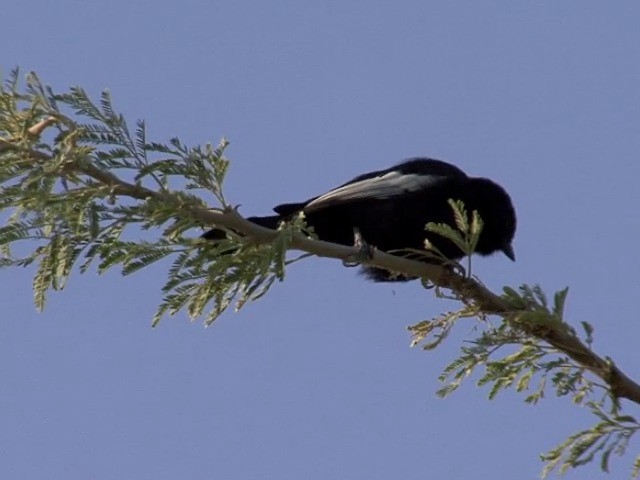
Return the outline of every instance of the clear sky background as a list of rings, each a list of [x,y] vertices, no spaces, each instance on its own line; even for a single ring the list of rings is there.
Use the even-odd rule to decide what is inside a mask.
[[[582,319],[594,324],[597,352],[612,356],[629,375],[640,379],[640,322],[637,315],[640,157],[640,4],[636,1],[508,1],[406,2],[356,1],[30,1],[7,0],[2,8],[0,66],[34,70],[58,91],[79,84],[95,96],[109,87],[116,107],[130,119],[145,118],[150,138],[163,141],[175,135],[191,145],[228,138],[231,167],[225,194],[247,214],[267,214],[272,205],[314,196],[363,172],[383,168],[411,156],[431,156],[455,163],[471,175],[491,177],[509,189],[519,214],[515,264],[501,256],[476,261],[476,271],[491,288],[539,282],[549,293],[570,285],[566,317],[577,326]],[[410,348],[406,325],[434,316],[451,306],[416,285],[369,284],[337,261],[313,259],[292,267],[285,282],[238,314],[227,313],[208,330],[179,314],[152,330],[149,322],[159,301],[166,263],[122,279],[118,271],[74,277],[64,292],[51,295],[44,314],[34,312],[31,287],[33,269],[0,271],[0,433],[0,479],[404,479],[536,479],[542,467],[537,456],[594,420],[587,411],[552,397],[534,408],[509,391],[490,403],[487,390],[468,384],[447,400],[436,398],[437,376],[472,332],[473,324],[461,322],[453,336],[434,353]],[[627,478],[631,454],[605,475],[592,465],[565,476],[569,479]],[[639,407],[627,405],[629,414],[640,415]]]

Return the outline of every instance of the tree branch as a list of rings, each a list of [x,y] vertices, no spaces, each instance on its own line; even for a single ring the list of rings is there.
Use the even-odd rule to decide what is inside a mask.
[[[528,311],[526,307],[517,309],[472,278],[466,277],[439,266],[399,257],[376,250],[371,259],[364,261],[364,264],[426,279],[440,287],[450,289],[464,303],[474,305],[480,314],[490,314],[499,316],[516,328],[529,335],[545,342],[566,355],[601,379],[608,385],[613,396],[617,398],[625,398],[640,405],[640,385],[629,378],[610,360],[596,354],[569,329],[560,326],[542,325],[519,320],[520,316]],[[202,224],[225,227],[259,243],[269,242],[275,239],[279,233],[248,221],[233,208],[219,209],[208,209],[195,206],[189,209],[194,218]],[[69,164],[67,169],[86,175],[110,188],[113,195],[124,196],[143,201],[153,197],[159,200],[171,198],[172,193],[155,191],[145,187],[127,182],[108,171],[100,168],[88,160]],[[321,257],[348,260],[354,258],[359,249],[309,238],[301,233],[295,233],[289,245],[291,249],[299,250]],[[22,147],[8,140],[0,139],[0,151],[13,150],[26,153],[37,162],[53,159],[50,155],[41,151]],[[47,119],[30,133],[37,136],[53,122]]]

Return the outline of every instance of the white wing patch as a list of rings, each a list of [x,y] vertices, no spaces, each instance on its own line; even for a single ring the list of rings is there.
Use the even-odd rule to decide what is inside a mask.
[[[403,174],[397,171],[392,171],[376,177],[366,179],[340,187],[330,191],[314,200],[305,206],[305,210],[318,208],[320,205],[324,205],[353,200],[369,198],[370,199],[384,199],[418,190],[441,181],[445,177],[430,175],[408,174]]]

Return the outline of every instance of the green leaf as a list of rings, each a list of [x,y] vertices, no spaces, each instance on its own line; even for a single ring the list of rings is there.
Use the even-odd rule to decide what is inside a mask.
[[[34,298],[35,306],[41,312],[44,308],[46,297],[46,293],[52,280],[52,258],[53,242],[47,246],[39,248],[37,253],[40,257],[40,262],[33,281]]]
[[[555,293],[554,298],[554,304],[553,313],[560,319],[564,318],[563,317],[565,304],[567,295],[568,295],[569,287],[567,287]]]

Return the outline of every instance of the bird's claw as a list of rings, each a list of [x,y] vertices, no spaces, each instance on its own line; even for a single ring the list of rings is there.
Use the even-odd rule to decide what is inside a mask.
[[[363,238],[361,233],[357,227],[354,227],[354,246],[358,248],[358,253],[342,261],[345,267],[356,267],[360,265],[364,262],[372,259],[376,248],[368,244]]]

